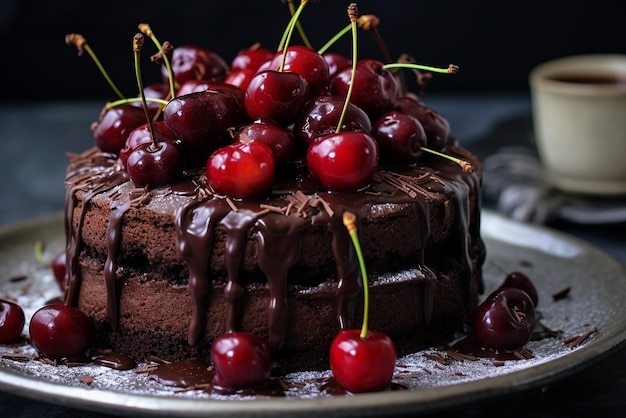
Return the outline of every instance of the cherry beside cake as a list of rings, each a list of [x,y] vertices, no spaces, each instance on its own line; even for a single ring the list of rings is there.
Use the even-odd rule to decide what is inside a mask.
[[[289,44],[296,19],[292,20],[277,54],[256,46],[240,53],[231,66],[205,48],[189,45],[177,48],[157,41],[148,25],[141,25],[133,43],[140,96],[107,104],[94,128],[96,146],[70,158],[66,179],[66,247],[65,303],[86,312],[96,325],[96,345],[124,353],[138,360],[155,357],[170,361],[192,358],[210,362],[212,346],[226,335],[246,333],[268,345],[274,373],[328,369],[331,342],[343,330],[362,326],[364,288],[358,257],[341,217],[347,212],[354,213],[369,280],[369,326],[391,337],[399,355],[445,341],[471,321],[482,287],[481,269],[486,255],[480,232],[481,167],[476,158],[456,141],[445,118],[402,87],[401,70],[373,59],[346,59],[348,66],[331,75],[330,57],[308,46]],[[150,89],[141,85],[140,59],[146,37],[154,41],[158,51],[153,59],[163,67],[164,84]],[[78,35],[70,35],[67,41],[86,49],[87,43]],[[353,29],[359,20],[353,7],[351,16]],[[438,72],[457,72],[454,66]]]

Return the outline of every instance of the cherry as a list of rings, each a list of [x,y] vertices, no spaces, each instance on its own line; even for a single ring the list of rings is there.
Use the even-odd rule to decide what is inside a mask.
[[[66,251],[62,250],[54,257],[51,263],[51,266],[55,280],[61,290],[64,290],[65,285],[66,265]]]
[[[349,392],[358,393],[380,391],[389,389],[394,370],[397,356],[394,344],[386,334],[373,330],[369,330],[365,338],[360,337],[361,329],[349,329],[341,332],[335,337],[331,345],[330,354],[330,368],[337,383]]]
[[[296,73],[302,76],[306,80],[309,98],[314,98],[326,91],[330,83],[329,70],[328,64],[324,57],[312,49],[303,45],[293,45],[286,49],[282,71]],[[283,62],[283,51],[279,51],[275,55],[271,62],[268,64],[267,69],[279,71]]]
[[[247,70],[242,70],[234,71],[227,75],[224,81],[224,83],[232,85],[240,88],[245,91],[248,87],[251,81],[258,72],[255,70],[245,69]]]
[[[526,292],[516,288],[507,287],[495,291],[483,302],[479,305],[474,314],[472,322],[474,335],[478,343],[486,347],[497,350],[512,350],[520,348],[530,340],[535,322],[535,308],[532,300]]]
[[[129,135],[132,130],[146,122],[146,116],[144,110],[140,107],[128,104],[129,105],[119,105],[107,110],[98,122],[94,130],[94,138],[96,146],[104,152],[112,153],[117,155],[124,146]]]
[[[364,59],[358,61],[356,65],[356,74],[353,82],[352,77],[352,68],[347,68],[338,73],[332,81],[330,91],[333,95],[345,96],[352,82],[354,84],[351,98],[351,102],[361,108],[373,119],[385,111],[390,110],[394,105],[396,100],[398,87],[395,78],[391,72],[383,68],[383,63],[372,59]]]
[[[350,59],[342,54],[335,52],[325,52],[327,53],[321,54],[328,64],[329,70],[329,79],[331,80],[340,72],[350,67],[351,67],[352,63]]]
[[[293,128],[294,135],[301,141],[308,145],[317,137],[335,132],[341,116],[345,102],[345,98],[337,96],[325,95],[316,98],[307,102]],[[366,133],[371,133],[372,127],[371,121],[366,113],[356,105],[349,103],[340,129],[343,131],[362,131]]]
[[[170,98],[170,88],[168,84],[164,83],[154,83],[144,87],[144,94],[146,98],[154,98],[159,99],[166,100]],[[147,105],[151,112],[154,113],[160,109],[162,105],[153,101],[149,101]],[[142,107],[142,102],[140,101],[131,103],[135,106]]]
[[[207,90],[173,98],[164,109],[164,122],[188,153],[196,158],[196,163],[204,165],[209,155],[218,148],[229,143],[233,137],[227,131],[231,128],[235,129],[246,121],[245,116],[240,110],[240,104],[234,95],[224,90]]]
[[[244,103],[245,91],[241,88],[234,85],[223,82],[213,82],[205,80],[187,80],[180,88],[176,96],[183,96],[190,93],[203,92],[208,90],[223,91],[230,93],[235,97],[239,106],[239,113],[237,116],[242,116],[242,121],[247,118],[245,111]]]
[[[219,386],[234,389],[240,389],[258,386],[269,380],[272,362],[271,356],[268,344],[261,338],[252,334],[244,332],[232,332],[218,337],[212,344],[210,356],[215,369],[214,383]]]
[[[30,321],[29,330],[31,341],[34,347],[44,356],[51,359],[72,358],[83,358],[95,335],[95,327],[91,319],[83,312],[77,308],[60,304],[53,304],[42,307],[34,313]]]
[[[530,278],[525,274],[518,271],[514,271],[507,274],[503,282],[499,287],[499,289],[507,287],[517,288],[525,292],[529,295],[532,300],[535,307],[537,307],[538,303],[538,293],[536,288]]]
[[[310,172],[323,186],[332,191],[353,191],[362,189],[368,185],[378,166],[378,147],[374,139],[364,132],[348,131],[317,137],[309,146],[307,153],[307,161]]]
[[[412,116],[395,111],[389,111],[382,114],[373,124],[372,133],[378,144],[380,151],[380,158],[382,162],[389,164],[401,164],[414,163],[423,153],[422,149],[426,144],[426,134],[420,122]]]
[[[196,45],[185,45],[174,48],[171,60],[171,66],[176,84],[181,85],[186,81],[192,79],[203,79],[213,81],[222,82],[228,71],[228,65],[218,54],[203,47]],[[163,80],[167,82],[170,78],[166,67],[162,65],[162,74]]]
[[[16,303],[0,299],[0,343],[9,343],[17,341],[22,334],[23,328],[25,324],[25,315],[23,309]]]
[[[256,72],[260,66],[269,61],[272,60],[275,54],[272,50],[262,47],[258,42],[247,49],[239,51],[232,61],[230,68],[231,72],[235,72],[245,70],[250,70]]]
[[[126,169],[128,157],[133,150],[142,144],[151,143],[152,139],[150,130],[150,126],[147,122],[131,131],[126,141],[125,147],[121,149],[119,153],[119,160]],[[158,142],[168,142],[175,143],[175,138],[163,121],[156,121],[151,124]]]
[[[274,177],[275,167],[274,155],[270,147],[262,142],[241,137],[238,141],[216,150],[209,158],[206,163],[206,170],[207,182],[217,194],[238,198],[251,198],[267,194],[271,189]]]
[[[276,167],[281,167],[286,165],[292,158],[295,154],[296,147],[295,144],[295,139],[291,132],[285,128],[274,123],[266,121],[257,120],[252,123],[245,125],[238,130],[233,139],[236,142],[245,142],[250,140],[263,142],[270,147],[274,155]]]
[[[152,188],[168,184],[173,182],[182,176],[184,160],[180,148],[175,144],[171,142],[162,141],[154,143],[152,139],[150,142],[143,142],[131,151],[127,158],[126,167],[129,175],[135,186],[140,187]],[[150,136],[150,131],[145,135]]]
[[[308,94],[307,81],[300,75],[293,72],[282,72],[271,70],[266,70],[258,73],[251,81],[246,91],[244,104],[247,112],[251,119],[271,120],[282,126],[287,126],[293,123],[298,117],[307,100]]]
[[[402,113],[411,115],[420,121],[426,134],[427,139],[426,146],[435,150],[442,150],[445,146],[448,140],[450,133],[450,129],[449,122],[437,112],[423,103],[419,99],[409,96],[404,96],[397,99],[395,109]]]

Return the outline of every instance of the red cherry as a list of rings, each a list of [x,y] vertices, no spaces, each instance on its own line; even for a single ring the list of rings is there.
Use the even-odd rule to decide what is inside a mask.
[[[144,87],[144,94],[146,98],[152,98],[166,100],[170,99],[170,88],[169,84],[165,83],[154,83]],[[148,100],[147,104],[149,111],[154,113],[160,109],[162,105]],[[143,101],[132,102],[132,105],[139,107],[143,109]]]
[[[268,344],[262,339],[252,334],[241,332],[233,332],[218,337],[213,343],[210,356],[215,369],[214,382],[219,386],[234,389],[241,389],[261,385],[270,378],[272,360]]]
[[[146,115],[142,108],[132,105],[120,105],[107,110],[99,121],[94,131],[94,138],[96,146],[104,152],[112,153],[117,155],[124,146],[129,135],[132,130],[146,122]]]
[[[522,290],[528,294],[532,300],[535,307],[537,307],[538,303],[538,293],[536,288],[531,280],[527,275],[523,273],[518,271],[508,273],[503,282],[498,288],[511,287],[516,288]]]
[[[305,104],[308,96],[308,89],[306,80],[298,74],[293,72],[282,72],[270,70],[265,70],[257,74],[251,81],[246,91],[245,98],[245,108],[251,119],[271,120],[282,126],[288,126],[296,120]]]
[[[251,141],[245,142],[241,140],[216,150],[209,158],[206,164],[206,173],[208,183],[217,194],[238,198],[250,198],[264,195],[271,190],[274,177],[275,165],[273,153],[269,146],[259,141]]]
[[[250,70],[256,72],[259,68],[262,65],[273,58],[275,54],[275,52],[267,48],[262,47],[260,44],[254,44],[249,48],[241,51],[236,55],[231,64],[231,72],[235,72],[245,70]]]
[[[372,59],[365,59],[357,62],[353,89],[351,97],[351,103],[353,103],[362,109],[373,119],[385,111],[392,109],[395,103],[397,95],[397,83],[395,78],[391,72],[383,68],[383,63]],[[352,82],[352,68],[350,67],[338,73],[331,83],[331,94],[337,95],[345,97],[350,85]]]
[[[341,54],[334,52],[327,52],[323,54],[323,56],[327,63],[329,68],[329,77],[331,80],[340,72],[352,66],[352,61],[347,57]]]
[[[412,116],[395,111],[384,112],[373,124],[372,133],[379,146],[381,162],[392,165],[413,163],[416,162],[423,152],[421,147],[426,146],[426,134],[420,122]]]
[[[224,60],[216,53],[198,45],[185,45],[174,48],[171,60],[171,65],[176,84],[181,85],[186,81],[192,79],[202,79],[221,82],[223,81],[228,70],[228,66]],[[166,67],[162,65],[162,75],[165,82],[169,81],[169,75]]]
[[[281,167],[287,164],[294,155],[296,150],[295,139],[291,132],[283,127],[271,122],[258,120],[240,128],[235,135],[233,139],[234,142],[240,142],[259,141],[264,143],[270,147],[274,155],[275,162],[277,167]]]
[[[408,114],[419,120],[423,127],[427,137],[426,146],[435,150],[441,150],[445,147],[450,135],[450,129],[449,122],[444,117],[434,110],[430,108],[418,99],[410,96],[404,96],[396,100],[395,109],[402,113]]]
[[[299,140],[308,145],[317,137],[335,132],[345,103],[345,98],[337,96],[328,95],[320,96],[307,102],[300,116],[294,125],[293,130],[294,134]],[[362,131],[366,133],[371,133],[372,125],[368,115],[354,104],[350,103],[347,107],[342,126],[340,131]]]
[[[224,83],[232,85],[240,88],[245,91],[248,87],[251,81],[258,72],[255,70],[237,70],[239,71],[234,71],[227,75],[224,81]]]
[[[128,156],[126,167],[129,175],[135,186],[140,187],[152,188],[172,183],[182,176],[184,159],[183,160],[182,152],[177,145],[170,142],[159,142],[155,145],[151,142],[139,144]]]
[[[394,344],[387,335],[379,331],[369,330],[365,338],[360,337],[361,330],[351,329],[340,332],[332,342],[330,350],[330,366],[334,377],[338,384],[349,392],[358,393],[380,391],[389,389],[394,372],[397,356]]]
[[[91,319],[83,312],[77,308],[66,305],[53,304],[42,307],[34,313],[30,321],[29,330],[31,341],[34,347],[44,356],[52,359],[71,358],[80,358],[84,356],[90,345],[95,335],[95,327]]]
[[[494,291],[476,310],[473,317],[473,331],[477,342],[485,347],[497,350],[512,350],[520,348],[530,340],[535,322],[535,308],[532,300],[527,293],[519,289],[509,287]]]
[[[0,343],[9,343],[17,341],[22,334],[23,328],[25,324],[25,317],[23,309],[18,305],[16,303],[0,299]]]
[[[121,149],[119,153],[119,158],[124,168],[126,169],[128,157],[132,151],[142,144],[151,143],[152,139],[150,131],[150,127],[148,123],[144,123],[131,131],[126,141],[125,147]],[[158,142],[168,142],[175,143],[175,138],[163,121],[156,121],[151,123]]]
[[[378,166],[378,147],[374,139],[362,132],[351,131],[322,136],[316,139],[310,144],[307,153],[307,161],[310,173],[326,188],[333,191],[353,191],[361,189],[368,185]]]
[[[328,64],[324,58],[316,51],[303,45],[293,45],[288,48],[284,60],[283,72],[289,72],[296,73],[302,76],[306,81],[308,88],[308,97],[313,98],[318,96],[328,89],[330,82]],[[278,51],[266,69],[278,71],[283,60],[283,51]]]
[[[61,290],[64,290],[65,285],[66,263],[66,252],[67,251],[63,250],[56,255],[51,262],[51,266],[55,280]]]

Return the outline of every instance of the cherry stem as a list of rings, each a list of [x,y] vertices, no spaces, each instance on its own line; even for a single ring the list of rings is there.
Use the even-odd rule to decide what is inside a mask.
[[[351,3],[348,8],[348,15],[351,21],[350,25],[352,30],[352,74],[351,79],[343,106],[335,133],[339,133],[341,130],[349,104],[353,89],[354,81],[356,78],[357,56],[357,27],[358,11],[356,3]]]
[[[90,56],[109,85],[120,99],[124,99],[125,97],[117,87],[111,79],[98,58],[87,42],[85,38],[81,34],[73,33],[66,35],[65,40],[67,45],[73,44],[78,50],[78,55],[81,56],[83,51],[87,51]]]
[[[149,24],[145,23],[142,23],[137,26],[141,32],[145,34],[153,41],[162,57],[164,64],[166,67],[169,77],[169,81],[170,97],[173,98],[175,97],[175,84],[174,75],[169,58],[164,50],[162,44],[158,40],[154,34]]]
[[[369,308],[369,284],[363,256],[358,237],[356,222],[356,215],[346,210],[343,214],[343,221],[344,225],[347,229],[350,236],[357,255],[360,267],[363,284],[364,300],[364,304],[363,321],[360,336],[362,339],[366,338],[368,330]]]
[[[290,43],[294,28],[304,8],[308,2],[308,0],[302,0],[298,8],[293,15],[286,29],[284,38],[283,51],[281,63],[278,71],[283,72],[286,59],[288,46]]]
[[[317,51],[320,55],[324,54],[331,46],[347,33],[352,29],[352,23],[350,23],[347,25],[340,31],[336,34],[325,44]]]
[[[399,68],[403,68],[421,70],[439,73],[448,74],[458,74],[459,68],[457,65],[451,64],[446,68],[442,68],[423,65],[411,63],[389,63],[383,65],[382,69]]]
[[[462,168],[464,172],[468,173],[472,173],[473,169],[472,165],[468,161],[446,154],[437,151],[427,147],[421,147],[421,149],[427,152],[447,159],[458,164]]]
[[[41,264],[46,264],[46,261],[43,255],[44,253],[44,245],[43,241],[39,240],[38,239],[35,243],[34,250],[36,260]]]
[[[134,103],[143,101],[141,97],[137,97],[135,98],[130,98],[122,99],[110,102],[106,104],[105,108],[108,109],[121,105]],[[169,102],[163,99],[146,97],[144,96],[146,101],[149,102],[158,103],[164,106],[168,104]]]
[[[303,28],[300,22],[298,20],[295,24],[298,31],[305,45],[310,48],[313,49],[312,45],[305,33]],[[287,2],[291,15],[293,16],[295,12],[295,8],[294,1],[292,0],[288,0]]]
[[[144,37],[141,33],[137,33],[133,38],[133,51],[136,77],[141,99],[144,112],[145,113],[152,141],[152,146],[155,150],[159,147],[155,137],[152,122],[148,110],[148,108],[142,81],[140,65],[140,52],[143,46],[144,42]]]

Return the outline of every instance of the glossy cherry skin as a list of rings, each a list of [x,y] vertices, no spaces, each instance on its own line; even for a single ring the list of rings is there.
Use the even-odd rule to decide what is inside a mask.
[[[169,84],[165,83],[153,83],[144,87],[144,94],[146,98],[152,98],[164,100],[168,100],[170,96],[170,88]],[[159,110],[162,106],[162,104],[155,102],[147,101],[147,105],[149,110],[153,113]],[[141,100],[135,102],[133,102],[132,105],[142,108],[143,104]]]
[[[308,98],[308,89],[306,80],[298,74],[293,72],[280,72],[272,70],[266,70],[258,73],[251,81],[246,91],[245,98],[245,108],[251,119],[271,120],[282,126],[289,126],[297,119]]]
[[[317,137],[335,132],[344,107],[345,97],[327,95],[323,95],[307,102],[293,128],[294,135],[298,140],[307,145],[311,143]],[[347,108],[340,131],[360,131],[370,134],[372,129],[372,124],[369,117],[364,111],[354,104],[350,103]]]
[[[526,292],[515,288],[503,288],[493,292],[487,299],[478,306],[474,314],[472,323],[474,336],[477,342],[485,347],[497,350],[514,350],[523,346],[530,340],[535,323],[535,308],[532,300]],[[519,318],[515,315],[514,310],[523,313]]]
[[[224,83],[232,85],[240,88],[245,91],[248,87],[251,81],[258,72],[255,70],[238,70],[230,73],[225,77]]]
[[[11,343],[16,341],[21,337],[24,325],[25,325],[25,315],[23,309],[16,303],[0,299],[0,343]]]
[[[65,286],[66,264],[66,259],[67,259],[65,250],[58,252],[58,254],[52,259],[51,266],[55,280],[61,290],[64,290]]]
[[[285,72],[291,72],[299,74],[305,79],[308,87],[308,97],[311,98],[317,97],[328,89],[330,81],[328,64],[324,58],[314,50],[303,45],[292,45],[287,50],[283,70]],[[278,71],[283,59],[283,52],[279,51],[267,66],[267,69]]]
[[[391,339],[385,334],[379,331],[369,330],[365,338],[361,338],[360,334],[361,330],[355,329],[341,331],[331,343],[330,354],[330,367],[333,375],[338,384],[347,391],[353,393],[360,393],[389,390],[393,375],[397,356],[395,347]]]
[[[234,95],[224,90],[208,90],[177,97],[169,102],[164,111],[164,122],[180,142],[187,153],[194,156],[197,164],[204,166],[209,155],[218,148],[229,143],[232,138],[228,131],[230,128],[235,129],[243,124],[247,119],[241,112],[240,104]]]
[[[448,120],[433,109],[425,105],[423,102],[416,98],[407,96],[396,99],[395,109],[402,113],[411,115],[419,120],[423,127],[427,137],[426,146],[435,150],[440,150],[444,149],[450,137],[450,128]]]
[[[392,109],[395,104],[398,89],[396,80],[392,73],[383,68],[383,63],[372,59],[365,59],[357,62],[353,89],[350,101],[362,109],[373,119],[374,119],[384,112]],[[330,93],[339,96],[345,97],[349,87],[352,82],[352,68],[350,67],[338,73],[332,81],[331,86]]]
[[[155,145],[151,142],[139,144],[128,156],[126,164],[127,171],[133,183],[138,187],[145,187],[150,189],[172,183],[179,179],[183,174],[184,159],[182,151],[177,145],[171,142],[159,142]]]
[[[124,146],[129,135],[132,130],[146,122],[146,116],[144,110],[139,107],[131,105],[120,105],[107,110],[99,121],[94,131],[94,138],[96,146],[104,152],[112,153],[117,155]]]
[[[245,70],[257,71],[261,65],[274,58],[275,52],[258,44],[254,44],[250,48],[239,51],[237,55],[232,60],[230,68],[231,72],[235,72]]]
[[[122,165],[126,169],[128,157],[132,151],[140,145],[152,142],[152,138],[149,123],[145,123],[132,130],[127,139],[124,147],[119,151],[119,158]],[[173,134],[167,127],[163,121],[156,121],[151,124],[158,142],[169,142],[174,143],[175,139]]]
[[[352,63],[351,59],[339,53],[330,51],[323,54],[322,56],[326,61],[328,65],[329,69],[329,79],[333,79],[337,74],[347,68],[351,67]]]
[[[252,334],[244,332],[232,332],[218,337],[212,344],[210,356],[215,370],[214,383],[219,386],[232,389],[242,389],[260,385],[269,380],[272,363],[272,359],[268,344],[261,338]]]
[[[267,194],[271,189],[274,177],[275,169],[274,156],[269,146],[259,141],[244,142],[240,140],[216,150],[208,159],[206,165],[207,182],[216,193],[220,195],[243,199],[257,197]]]
[[[378,146],[372,137],[362,132],[349,131],[322,136],[314,140],[309,146],[307,153],[307,161],[310,173],[327,189],[333,191],[356,191],[368,186],[378,166]]]
[[[93,321],[83,312],[77,308],[66,305],[54,304],[42,307],[34,313],[30,321],[29,330],[31,341],[34,347],[44,356],[51,359],[74,358],[82,358],[86,353],[95,335],[95,327]]]
[[[174,48],[171,60],[171,65],[176,85],[181,85],[186,81],[192,79],[202,79],[212,81],[222,82],[228,71],[228,64],[216,53],[198,45],[185,45]],[[161,69],[164,82],[168,82],[169,76],[167,69],[164,64]]]
[[[414,163],[420,158],[423,153],[422,147],[426,145],[426,134],[420,122],[412,116],[395,111],[389,111],[382,114],[373,124],[372,133],[378,144],[380,152],[380,159],[382,163],[390,165],[407,164]]]
[[[275,162],[277,168],[284,166],[294,157],[296,149],[296,140],[290,131],[283,127],[272,122],[257,120],[240,128],[235,135],[233,139],[234,142],[240,142],[259,141],[264,143],[269,146],[273,153]]]
[[[498,288],[513,287],[525,291],[529,295],[532,300],[535,307],[537,307],[538,303],[538,294],[537,290],[535,286],[529,277],[525,274],[519,271],[515,271],[508,273],[503,282]]]

